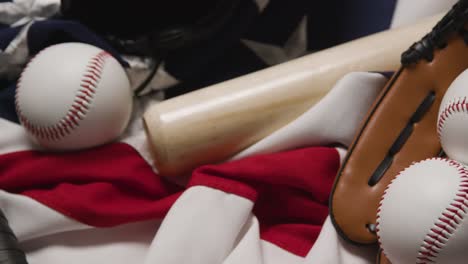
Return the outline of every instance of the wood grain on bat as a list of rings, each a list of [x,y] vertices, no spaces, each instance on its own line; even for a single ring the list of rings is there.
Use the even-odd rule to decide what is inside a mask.
[[[441,14],[410,26],[386,31],[356,40],[260,71],[198,90],[151,106],[143,117],[149,142],[154,156],[157,169],[161,175],[170,176],[186,174],[200,165],[221,162],[287,124],[311,107],[325,95],[341,77],[350,72],[357,71],[395,71],[400,65],[400,54],[416,40],[420,39],[440,19]]]

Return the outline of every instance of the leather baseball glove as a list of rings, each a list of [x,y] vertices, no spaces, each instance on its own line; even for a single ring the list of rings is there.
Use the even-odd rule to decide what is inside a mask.
[[[336,178],[330,201],[330,214],[335,227],[344,239],[356,244],[369,245],[377,243],[375,227],[379,202],[387,185],[401,170],[409,166],[412,162],[443,155],[436,129],[438,110],[442,99],[449,86],[456,77],[468,67],[468,0],[460,0],[424,38],[410,47],[401,57],[402,66],[394,75],[375,102],[350,148],[347,156]],[[378,263],[390,263],[383,254],[379,254]]]

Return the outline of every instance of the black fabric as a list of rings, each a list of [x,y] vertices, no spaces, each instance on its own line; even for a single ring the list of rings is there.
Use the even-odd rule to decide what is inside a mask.
[[[192,47],[174,52],[168,55],[165,61],[166,70],[177,79],[182,80],[182,84],[167,90],[166,97],[169,98],[209,85],[236,77],[265,68],[268,65],[263,61],[251,50],[244,45],[241,40],[251,26],[255,17],[259,15],[257,7],[252,1],[247,0],[243,0],[230,21],[218,33],[198,44]]]
[[[67,42],[84,42],[81,40],[86,40],[85,43],[98,47],[110,53],[124,66],[128,66],[128,64],[123,60],[118,52],[98,35],[93,32],[89,29],[78,22],[54,19],[48,19],[50,20],[38,21],[32,24],[28,32],[28,42],[29,52],[31,55],[35,55],[44,48],[55,44]]]
[[[301,21],[305,20],[307,32],[307,51],[314,51],[319,50],[386,29],[390,26],[391,21],[397,0],[360,0],[352,1],[338,0],[320,1],[298,0],[271,0],[260,13],[253,1],[243,1],[240,10],[221,32],[205,42],[191,49],[184,51],[179,51],[168,58],[165,63],[167,71],[183,83],[168,90],[166,96],[170,98],[212,84],[265,68],[269,66],[261,58],[242,43],[243,39],[250,40],[279,47],[283,47],[298,28]]]
[[[6,80],[0,80],[0,117],[3,118],[12,122],[19,123],[15,108],[14,100],[16,88],[16,82],[9,82]]]
[[[325,1],[311,1],[308,10],[308,35],[315,37],[309,41],[309,50],[319,50],[374,33],[384,30],[389,28],[396,5],[397,0],[355,0],[351,1],[335,0],[329,0]]]
[[[198,1],[186,0],[155,1],[139,0],[122,0],[106,1],[84,0],[62,0],[62,12],[65,18],[78,20],[101,33],[107,33],[119,36],[125,38],[132,38],[156,30],[161,30],[173,26],[187,25],[193,23],[198,19],[213,11],[213,9],[220,0],[196,0]]]

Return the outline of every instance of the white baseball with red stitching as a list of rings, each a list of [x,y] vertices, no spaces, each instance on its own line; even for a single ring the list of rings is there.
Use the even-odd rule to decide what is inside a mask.
[[[468,164],[468,81],[468,70],[465,70],[453,81],[444,96],[442,100],[439,112],[437,130],[442,147],[448,156],[465,164]]]
[[[124,130],[130,118],[132,109],[132,93],[127,75],[118,61],[105,51],[94,46],[81,43],[65,43],[51,46],[43,50],[31,60],[22,73],[17,87],[15,100],[18,117],[30,136],[40,145],[48,149],[63,150],[72,150],[92,147],[106,143],[116,139]]]
[[[468,263],[468,220],[466,220],[468,207],[468,173],[465,167],[457,161],[439,158],[434,158],[415,163],[404,170],[390,183],[385,191],[379,206],[377,217],[377,233],[380,245],[384,253],[393,264],[455,264]]]

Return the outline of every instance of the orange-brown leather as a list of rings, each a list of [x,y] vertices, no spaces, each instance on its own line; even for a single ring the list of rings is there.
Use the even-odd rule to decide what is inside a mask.
[[[468,68],[468,48],[460,35],[455,33],[448,39],[448,44],[444,49],[434,50],[434,59],[430,62],[422,60],[415,64],[404,67],[396,74],[384,89],[372,108],[349,150],[348,155],[337,176],[330,200],[330,214],[333,222],[342,237],[350,241],[360,244],[371,244],[377,242],[376,234],[369,231],[366,224],[376,224],[376,216],[379,202],[386,186],[400,171],[414,162],[438,155],[441,148],[436,132],[437,116],[441,100],[446,90],[454,79],[463,71]],[[398,136],[408,123],[411,117],[423,100],[431,91],[435,91],[435,100],[421,120],[414,125],[414,130],[406,142],[395,156],[393,162],[379,182],[373,186],[368,185],[369,179],[386,155]]]

